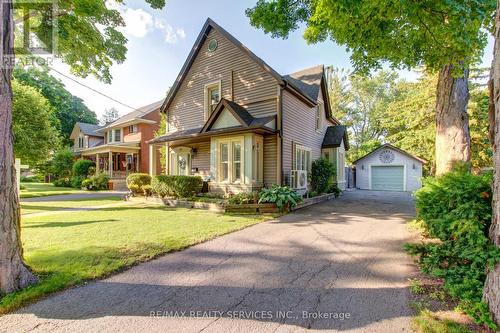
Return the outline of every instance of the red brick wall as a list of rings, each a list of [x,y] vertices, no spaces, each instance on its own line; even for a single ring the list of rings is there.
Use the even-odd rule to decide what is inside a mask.
[[[160,116],[159,109],[143,117],[144,119],[153,120],[157,122],[154,124],[145,124],[147,123],[138,124],[138,131],[140,134],[141,138],[140,149],[141,147],[140,156],[140,171],[147,173],[149,172],[149,144],[146,142],[154,138],[154,134],[159,128],[160,120]],[[157,152],[157,164],[156,169],[158,174],[161,170],[160,161],[160,157]]]

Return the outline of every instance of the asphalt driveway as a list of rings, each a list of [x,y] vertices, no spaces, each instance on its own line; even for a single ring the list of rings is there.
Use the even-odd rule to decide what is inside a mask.
[[[409,332],[410,310],[407,278],[414,272],[413,264],[401,248],[410,236],[404,223],[414,214],[414,205],[409,193],[354,191],[345,193],[342,198],[307,208],[273,222],[263,223],[177,253],[173,253],[106,279],[62,292],[16,312],[0,318],[0,331],[11,332],[158,332],[299,332],[307,330],[354,332]]]

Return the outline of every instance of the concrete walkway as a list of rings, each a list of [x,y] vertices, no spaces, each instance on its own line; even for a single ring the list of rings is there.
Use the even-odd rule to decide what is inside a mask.
[[[402,248],[410,236],[404,222],[414,214],[414,205],[410,196],[405,193],[355,191],[347,193],[340,199],[309,207],[275,221],[261,224],[216,239],[138,266],[109,278],[65,291],[11,314],[0,317],[0,331],[7,332],[244,332],[301,332],[309,329],[320,332],[409,332],[409,322],[412,314],[408,306],[409,296],[407,279],[414,273],[414,267]]]

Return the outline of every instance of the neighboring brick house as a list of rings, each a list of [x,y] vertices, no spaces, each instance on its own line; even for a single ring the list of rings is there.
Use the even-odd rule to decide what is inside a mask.
[[[102,171],[107,172],[112,179],[124,179],[129,173],[136,172],[148,172],[150,167],[150,154],[148,141],[154,138],[154,134],[158,131],[160,122],[160,115],[159,110],[163,101],[159,101],[133,111],[104,126],[82,123],[76,123],[72,132],[70,138],[74,140],[74,152],[77,157],[89,159],[96,162],[96,168],[97,172]],[[159,159],[155,159],[155,165],[156,169],[160,167]]]
[[[213,21],[208,19],[161,108],[167,117],[167,133],[149,142],[155,146],[167,146],[167,174],[199,175],[209,181],[210,190],[228,192],[250,191],[274,184],[286,184],[298,189],[307,190],[306,184],[312,161],[324,156],[336,165],[339,186],[345,187],[344,166],[344,154],[348,146],[346,129],[332,114],[329,103],[324,69],[322,65],[283,76],[279,74],[231,35]],[[150,173],[157,174],[156,170],[151,168]]]

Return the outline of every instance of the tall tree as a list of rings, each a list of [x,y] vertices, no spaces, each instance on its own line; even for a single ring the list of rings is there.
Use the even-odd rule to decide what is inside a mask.
[[[341,45],[345,45],[351,53],[351,59],[356,70],[366,72],[375,68],[380,68],[384,62],[389,62],[394,68],[414,68],[423,64],[429,69],[439,71],[436,105],[436,170],[438,174],[448,171],[456,160],[466,161],[470,160],[470,139],[466,109],[469,97],[468,90],[468,67],[479,60],[487,40],[487,33],[484,28],[489,28],[495,7],[495,0],[416,1],[382,0],[369,1],[293,0],[258,0],[257,4],[247,11],[251,24],[262,29],[273,36],[286,38],[291,31],[298,29],[300,23],[305,22],[307,26],[303,37],[311,44],[330,38]]]
[[[97,124],[97,119],[96,114],[87,107],[80,98],[72,95],[65,87],[61,81],[50,74],[47,68],[34,68],[36,67],[24,68],[16,67],[13,73],[14,77],[22,83],[38,89],[49,101],[52,106],[55,110],[55,115],[59,123],[59,128],[61,135],[67,143],[70,135],[76,122],[84,122]]]
[[[493,143],[494,155],[493,154],[494,169],[493,192],[493,201],[492,205],[493,211],[492,223],[490,229],[490,238],[495,245],[500,246],[500,149],[500,55],[500,0],[498,0],[495,24],[495,30],[494,34],[495,38],[494,49],[494,55],[489,82],[490,102],[489,114],[491,123],[491,139]],[[500,263],[493,268],[489,270],[485,284],[484,296],[497,323],[500,323]]]
[[[20,158],[24,163],[34,167],[47,160],[50,155],[59,145],[59,134],[56,128],[50,123],[51,115],[55,112],[46,98],[37,90],[29,86],[25,86],[14,80],[12,84],[13,92],[13,119],[14,149],[15,157]]]
[[[0,66],[0,228],[0,292],[11,292],[35,282],[36,278],[24,263],[20,235],[20,219],[19,202],[15,177],[12,129],[12,90],[11,86],[12,68],[8,65],[14,56],[14,39],[13,6],[11,0],[0,0],[0,58],[2,66]],[[54,50],[55,54],[71,67],[72,72],[83,77],[91,74],[107,83],[111,81],[110,67],[114,63],[124,62],[126,50],[126,38],[116,28],[124,24],[118,11],[107,8],[105,2],[100,0],[76,1],[66,1],[58,0],[56,13],[57,21],[58,48]],[[51,31],[55,30],[54,20],[49,14],[33,18],[29,16],[21,19],[36,19],[38,23],[29,25],[30,29],[26,34],[32,34],[46,45],[50,45]],[[165,0],[145,0],[154,8],[162,8],[165,4]]]
[[[104,113],[101,118],[100,123],[101,125],[105,125],[114,121],[118,119],[119,117],[119,113],[117,109],[113,107],[110,108],[106,109],[105,109]]]
[[[348,160],[353,161],[379,146],[383,140],[386,130],[382,125],[387,107],[394,100],[396,91],[397,73],[382,70],[376,73],[371,77],[358,74],[349,74],[344,71],[336,69],[329,69],[327,75],[329,84],[328,85],[331,98],[330,101],[335,116],[348,126],[351,148],[348,155]]]

